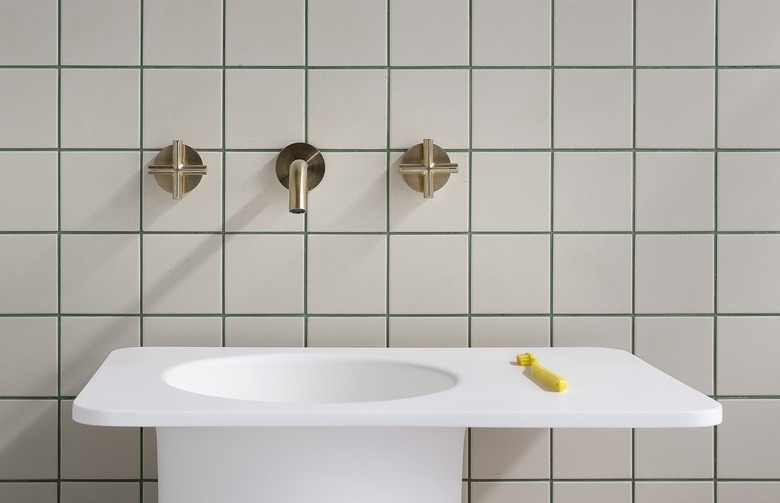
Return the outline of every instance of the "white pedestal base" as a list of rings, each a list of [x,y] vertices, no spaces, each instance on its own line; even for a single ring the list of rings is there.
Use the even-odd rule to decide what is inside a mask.
[[[165,427],[157,429],[159,470],[159,503],[241,503],[252,502],[275,503],[459,503],[461,498],[462,460],[465,428],[347,427]]]

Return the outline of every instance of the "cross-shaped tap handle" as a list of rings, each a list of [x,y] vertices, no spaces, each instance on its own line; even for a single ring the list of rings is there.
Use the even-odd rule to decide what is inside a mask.
[[[434,192],[445,184],[451,174],[458,172],[458,164],[450,162],[449,157],[445,151],[433,143],[432,139],[424,139],[422,143],[410,148],[403,157],[399,169],[407,184],[418,192],[422,192],[424,198],[433,198]]]
[[[182,199],[183,195],[193,189],[199,183],[202,176],[207,174],[207,166],[203,165],[201,158],[196,151],[179,140],[174,140],[172,144],[161,151],[148,167],[148,173],[153,175],[160,186],[172,194],[172,198],[176,200]]]

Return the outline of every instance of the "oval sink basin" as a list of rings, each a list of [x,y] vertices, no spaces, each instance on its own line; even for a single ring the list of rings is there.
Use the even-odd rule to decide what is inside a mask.
[[[260,355],[218,358],[195,361],[173,367],[164,375],[166,384],[182,390],[203,395],[232,399],[281,403],[333,403],[385,401],[426,395],[446,390],[454,386],[457,380],[452,374],[427,366],[404,362],[374,358],[337,355]]]

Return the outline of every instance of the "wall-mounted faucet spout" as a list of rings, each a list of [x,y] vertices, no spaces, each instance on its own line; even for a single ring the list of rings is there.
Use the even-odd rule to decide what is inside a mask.
[[[294,143],[284,148],[278,156],[276,164],[276,172],[279,180],[289,191],[289,212],[298,214],[305,213],[307,209],[307,192],[317,186],[324,176],[325,166],[324,160],[318,149],[306,143]]]
[[[291,183],[289,183],[289,211],[292,213],[305,213],[307,209],[308,173],[308,163],[304,160],[300,159],[296,159],[289,165],[289,179]]]

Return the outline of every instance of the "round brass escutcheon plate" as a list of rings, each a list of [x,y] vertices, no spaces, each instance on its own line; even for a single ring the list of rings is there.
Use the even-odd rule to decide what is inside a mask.
[[[399,164],[420,164],[422,161],[422,144],[418,144],[407,150]],[[407,185],[416,191],[422,193],[423,191],[423,176],[414,174],[402,174]],[[434,164],[447,164],[451,163],[449,156],[442,148],[434,144],[433,147],[433,158]],[[434,178],[434,191],[438,190],[446,184],[450,176],[449,174],[437,174]]]
[[[317,186],[324,177],[325,165],[323,157],[319,150],[310,144],[300,142],[291,144],[286,147],[279,153],[276,163],[276,171],[277,177],[284,187],[289,189],[289,173],[292,162],[299,159],[306,161],[308,165],[307,174],[307,189],[311,190]]]
[[[149,165],[173,166],[173,145],[169,145],[162,149]],[[185,144],[184,149],[184,158],[182,162],[184,166],[193,165],[203,165],[203,161],[195,149]],[[154,174],[155,179],[159,186],[168,192],[173,194],[173,177],[167,174]],[[182,194],[186,194],[195,188],[201,181],[203,175],[191,175],[184,177],[183,181],[184,187]]]

